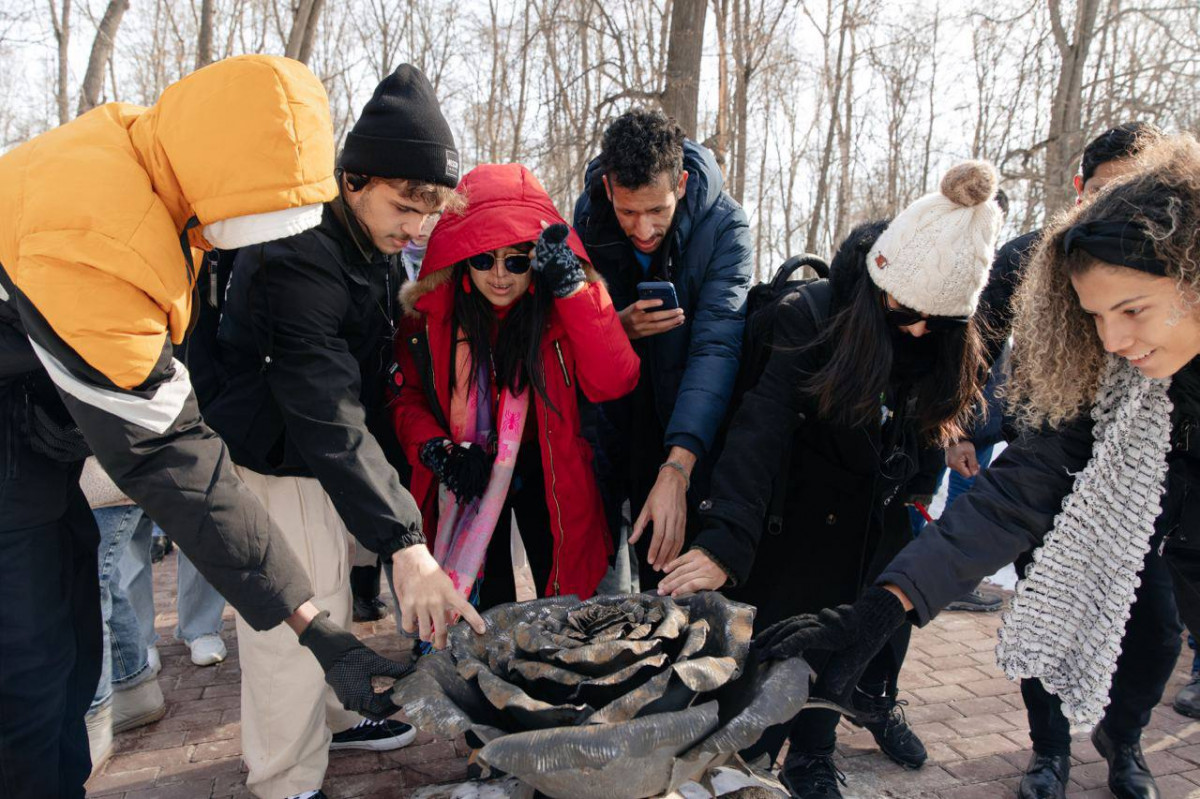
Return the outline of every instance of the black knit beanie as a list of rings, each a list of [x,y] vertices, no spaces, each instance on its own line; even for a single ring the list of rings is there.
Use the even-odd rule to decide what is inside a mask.
[[[341,156],[341,166],[349,172],[380,178],[401,178],[456,187],[460,176],[460,159],[452,133],[440,110],[432,85],[421,71],[409,64],[403,64],[379,84],[347,137]]]

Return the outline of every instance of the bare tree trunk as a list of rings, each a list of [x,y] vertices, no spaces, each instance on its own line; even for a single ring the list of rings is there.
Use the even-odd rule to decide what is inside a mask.
[[[56,0],[49,1],[53,33],[57,44],[57,79],[55,94],[59,120],[59,124],[64,124],[70,119],[69,52],[70,20],[71,0],[61,0],[61,11],[55,4]]]
[[[288,36],[284,54],[287,58],[292,58],[307,63],[307,59],[311,54],[313,37],[324,0],[299,0],[295,10],[291,28]]]
[[[212,51],[214,0],[202,0],[199,23],[199,30],[195,68],[200,69],[214,61]]]
[[[662,99],[663,112],[675,119],[688,136],[695,138],[697,133],[698,99],[703,38],[707,5],[706,0],[674,0],[672,14],[666,66],[666,84]]]
[[[829,171],[833,154],[834,140],[839,121],[840,100],[843,80],[842,69],[844,50],[850,20],[849,0],[843,0],[841,19],[839,26],[839,40],[833,73],[827,77],[832,90],[832,98],[828,107],[830,116],[818,171],[817,189],[806,238],[805,251],[816,252],[818,244],[817,240],[823,216],[822,209],[827,206],[829,183]]]
[[[718,92],[715,131],[705,143],[712,151],[727,180],[729,179],[730,113],[729,109],[730,103],[729,31],[729,17],[728,0],[713,0],[718,46]]]
[[[307,64],[310,60],[320,15],[324,5],[324,0],[312,0],[310,15],[302,36],[298,57],[301,62]]]
[[[1061,62],[1051,106],[1042,191],[1044,211],[1047,217],[1066,205],[1070,198],[1063,189],[1067,184],[1067,173],[1080,148],[1082,137],[1082,80],[1090,46],[1096,33],[1096,21],[1100,0],[1077,0],[1070,40],[1062,17],[1061,0],[1047,0],[1053,37]]]
[[[103,86],[106,66],[114,45],[114,40],[124,14],[129,8],[129,0],[110,0],[98,26],[90,55],[87,69],[81,87],[77,114],[82,115],[96,106]]]

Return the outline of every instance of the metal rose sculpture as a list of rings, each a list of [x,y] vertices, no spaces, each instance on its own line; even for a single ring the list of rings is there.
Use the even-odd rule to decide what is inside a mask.
[[[478,636],[461,623],[450,631],[448,648],[421,658],[413,672],[398,683],[393,697],[417,727],[447,737],[466,733],[485,764],[515,776],[550,797],[565,799],[642,799],[666,793],[722,763],[757,739],[765,728],[791,719],[807,701],[810,669],[802,659],[763,663],[750,653],[754,609],[709,591],[679,600],[645,594],[596,597],[586,601],[565,597],[502,605],[484,613],[488,632]]]

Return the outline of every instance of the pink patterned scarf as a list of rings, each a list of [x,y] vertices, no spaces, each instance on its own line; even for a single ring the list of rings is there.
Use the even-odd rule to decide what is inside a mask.
[[[483,567],[486,553],[510,487],[529,406],[529,392],[528,388],[514,396],[507,388],[500,393],[498,413],[494,416],[501,421],[497,437],[497,451],[486,490],[480,499],[463,504],[443,485],[439,486],[439,518],[434,549],[435,558],[452,580],[457,590],[467,597],[471,596],[476,581]],[[459,340],[456,346],[456,384],[451,398],[450,433],[455,443],[486,447],[493,431],[491,374],[486,363],[479,364],[473,385],[469,378],[471,361],[468,341]]]

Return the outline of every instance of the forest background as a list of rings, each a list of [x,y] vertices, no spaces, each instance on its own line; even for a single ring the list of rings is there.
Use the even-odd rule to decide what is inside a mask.
[[[419,66],[433,81],[468,167],[487,162],[521,162],[533,168],[567,217],[607,122],[632,106],[661,107],[716,153],[730,193],[748,209],[760,277],[790,254],[808,251],[826,255],[859,220],[886,217],[937,185],[939,174],[958,159],[985,158],[997,164],[1012,207],[1005,233],[1029,231],[1074,199],[1071,181],[1084,143],[1110,125],[1141,118],[1171,131],[1200,131],[1200,2],[1169,0],[0,0],[0,149],[5,149],[107,101],[151,104],[166,86],[200,65],[241,53],[279,53],[305,61],[325,83],[339,141],[380,79],[405,60]]]

